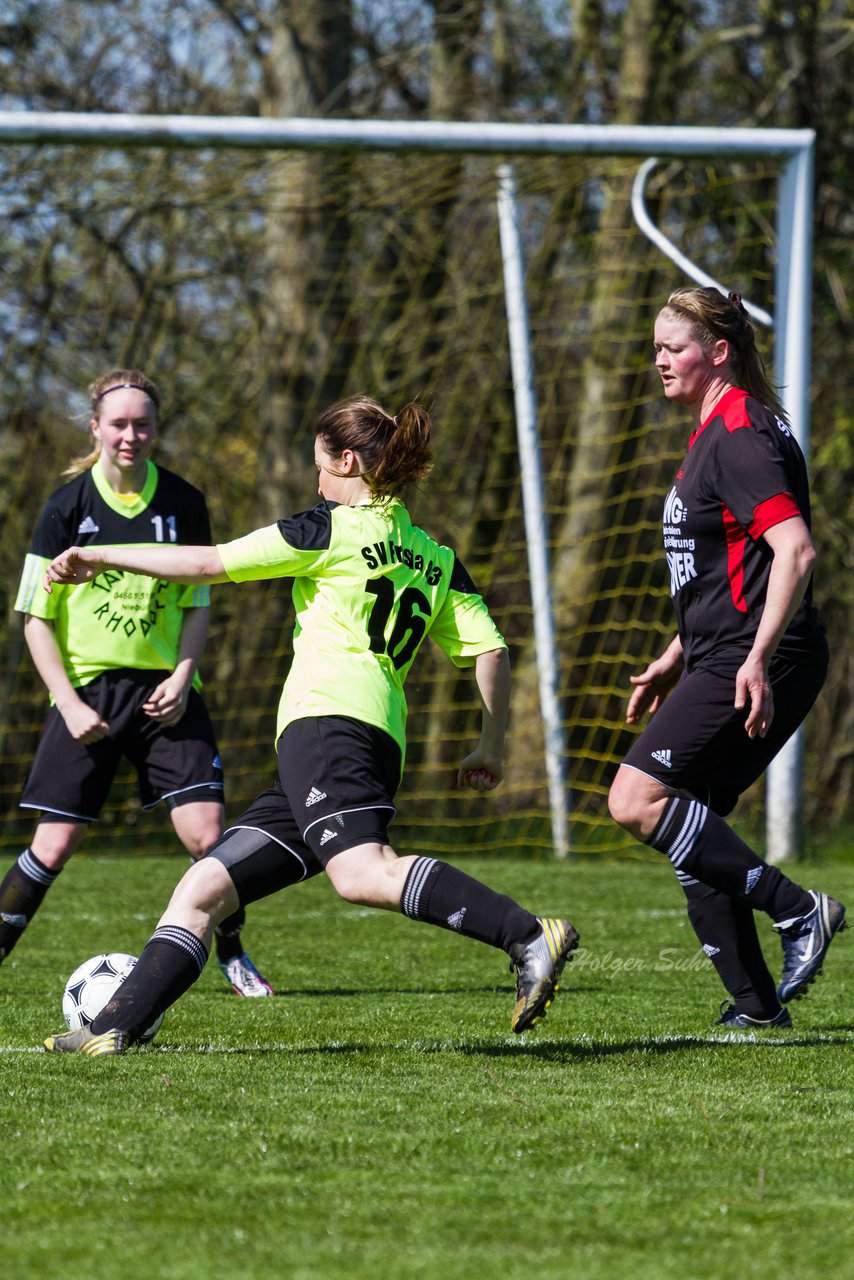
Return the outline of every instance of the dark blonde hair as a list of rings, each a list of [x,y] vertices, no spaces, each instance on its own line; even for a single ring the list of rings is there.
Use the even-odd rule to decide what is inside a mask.
[[[121,389],[138,389],[147,395],[155,407],[155,418],[159,417],[161,398],[159,388],[146,374],[139,370],[120,369],[111,371],[94,380],[87,389],[90,403],[91,418],[97,419],[100,415],[100,403],[110,391]],[[90,452],[74,459],[62,473],[63,476],[73,477],[90,468],[98,458],[101,447],[97,444]]]
[[[769,379],[755,342],[755,331],[739,295],[731,292],[727,297],[714,287],[683,287],[672,292],[661,313],[687,323],[694,339],[707,349],[711,349],[716,341],[724,339],[729,343],[729,359],[738,385],[752,397],[765,405],[785,422],[787,418],[778,391]]]
[[[388,414],[378,402],[366,396],[355,396],[332,405],[322,414],[317,425],[316,434],[331,457],[338,458],[346,448],[359,454],[363,468],[362,475],[376,501],[392,497],[408,485],[425,478],[432,468],[431,421],[426,411],[415,402],[408,403],[394,416]]]

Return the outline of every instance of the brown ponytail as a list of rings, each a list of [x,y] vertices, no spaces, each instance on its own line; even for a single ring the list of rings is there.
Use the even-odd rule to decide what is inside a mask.
[[[362,477],[368,485],[375,500],[392,497],[408,485],[425,478],[432,468],[431,421],[425,409],[415,402],[408,403],[394,416],[389,415],[375,400],[365,396],[357,396],[337,403],[325,411],[319,420],[316,433],[331,457],[339,457],[346,448],[356,452],[362,460]]]

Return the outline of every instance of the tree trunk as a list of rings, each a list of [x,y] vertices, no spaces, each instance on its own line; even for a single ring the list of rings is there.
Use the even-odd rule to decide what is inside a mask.
[[[348,261],[348,164],[345,158],[301,151],[270,156],[266,165],[264,281],[260,290],[262,347],[267,363],[259,370],[256,523],[264,525],[317,502],[312,425],[322,410],[341,396],[350,365]],[[280,0],[271,19],[269,51],[263,61],[262,115],[276,118],[317,117],[333,106],[337,115],[346,111],[352,36],[350,0],[316,0],[309,6],[294,0]],[[255,672],[269,666],[271,653],[277,655],[285,676],[287,664],[280,639],[290,630],[290,592],[278,581],[245,594],[245,606],[231,614],[219,653],[215,679],[218,688],[251,687]],[[249,741],[251,712],[239,704],[222,710],[236,740]]]
[[[605,161],[601,166],[603,202],[592,253],[594,291],[587,305],[592,339],[585,354],[570,465],[559,507],[564,513],[552,539],[552,592],[562,669],[560,684],[565,717],[568,721],[569,771],[574,783],[585,762],[571,760],[579,743],[572,721],[596,716],[597,708],[580,706],[572,677],[575,665],[590,657],[592,643],[602,643],[602,636],[593,633],[599,602],[609,586],[602,544],[612,518],[611,498],[616,496],[622,475],[614,469],[624,453],[637,385],[636,361],[620,340],[638,329],[638,315],[649,288],[649,245],[631,232],[630,195],[632,176],[625,173],[625,164]],[[671,67],[679,49],[678,33],[683,19],[682,4],[641,0],[627,7],[621,46],[617,116],[620,123],[635,124],[659,118],[669,120],[673,97]],[[543,745],[535,651],[529,644],[517,666],[512,743],[514,775],[533,791],[543,792]],[[581,732],[589,748],[589,729]]]
[[[312,503],[314,469],[307,441],[312,438],[312,423],[305,421],[340,396],[349,366],[347,273],[345,269],[348,241],[346,161],[338,157],[299,152],[281,156],[281,165],[270,165],[272,177],[268,200],[266,238],[268,284],[264,322],[267,349],[277,354],[269,369],[260,407],[259,498],[263,518],[271,520]],[[351,0],[316,0],[310,5],[284,0],[277,6],[269,54],[265,61],[262,115],[279,118],[320,116],[333,107],[336,115],[345,114],[352,41]]]

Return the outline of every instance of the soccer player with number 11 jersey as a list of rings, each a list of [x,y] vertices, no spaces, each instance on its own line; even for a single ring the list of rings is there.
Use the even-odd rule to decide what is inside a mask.
[[[93,450],[67,469],[72,478],[49,497],[40,515],[24,568],[16,608],[25,615],[25,637],[35,665],[48,690],[51,706],[22,795],[21,806],[40,812],[33,839],[0,881],[0,962],[11,953],[91,823],[98,819],[123,756],[136,768],[143,807],[166,803],[174,829],[192,858],[200,858],[221,835],[223,822],[223,772],[210,718],[201,697],[197,667],[207,637],[210,587],[184,587],[116,569],[49,595],[43,589],[44,572],[51,559],[72,542],[94,549],[105,544],[132,546],[211,542],[206,500],[196,487],[150,460],[159,427],[160,395],[157,385],[140,370],[114,370],[93,381],[89,389]],[[218,962],[236,994],[264,998],[273,993],[242,948],[243,912],[219,923],[216,941]]]

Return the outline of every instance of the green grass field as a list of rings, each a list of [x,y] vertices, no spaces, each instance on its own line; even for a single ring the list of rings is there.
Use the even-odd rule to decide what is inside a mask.
[[[3,1135],[1,1273],[6,1280],[40,1276],[180,1280],[208,1277],[381,1280],[485,1277],[688,1280],[849,1275],[854,1249],[852,1198],[854,1048],[854,933],[840,936],[810,997],[793,1006],[794,1031],[741,1037],[712,1026],[723,994],[686,921],[671,870],[653,862],[559,864],[471,860],[465,867],[542,914],[568,914],[583,935],[581,949],[546,1020],[522,1038],[509,1032],[514,985],[500,954],[452,934],[343,904],[318,880],[251,908],[246,943],[280,991],[276,999],[252,1002],[231,997],[215,965],[169,1014],[153,1046],[118,1059],[51,1058],[38,1049],[45,1034],[63,1028],[60,1003],[65,977],[83,958],[103,950],[140,951],[183,864],[178,859],[77,857],[52,891],[28,936],[0,971],[0,1131]],[[801,878],[854,904],[854,865],[839,859],[806,866]],[[767,927],[769,958],[778,970],[777,942]]]

